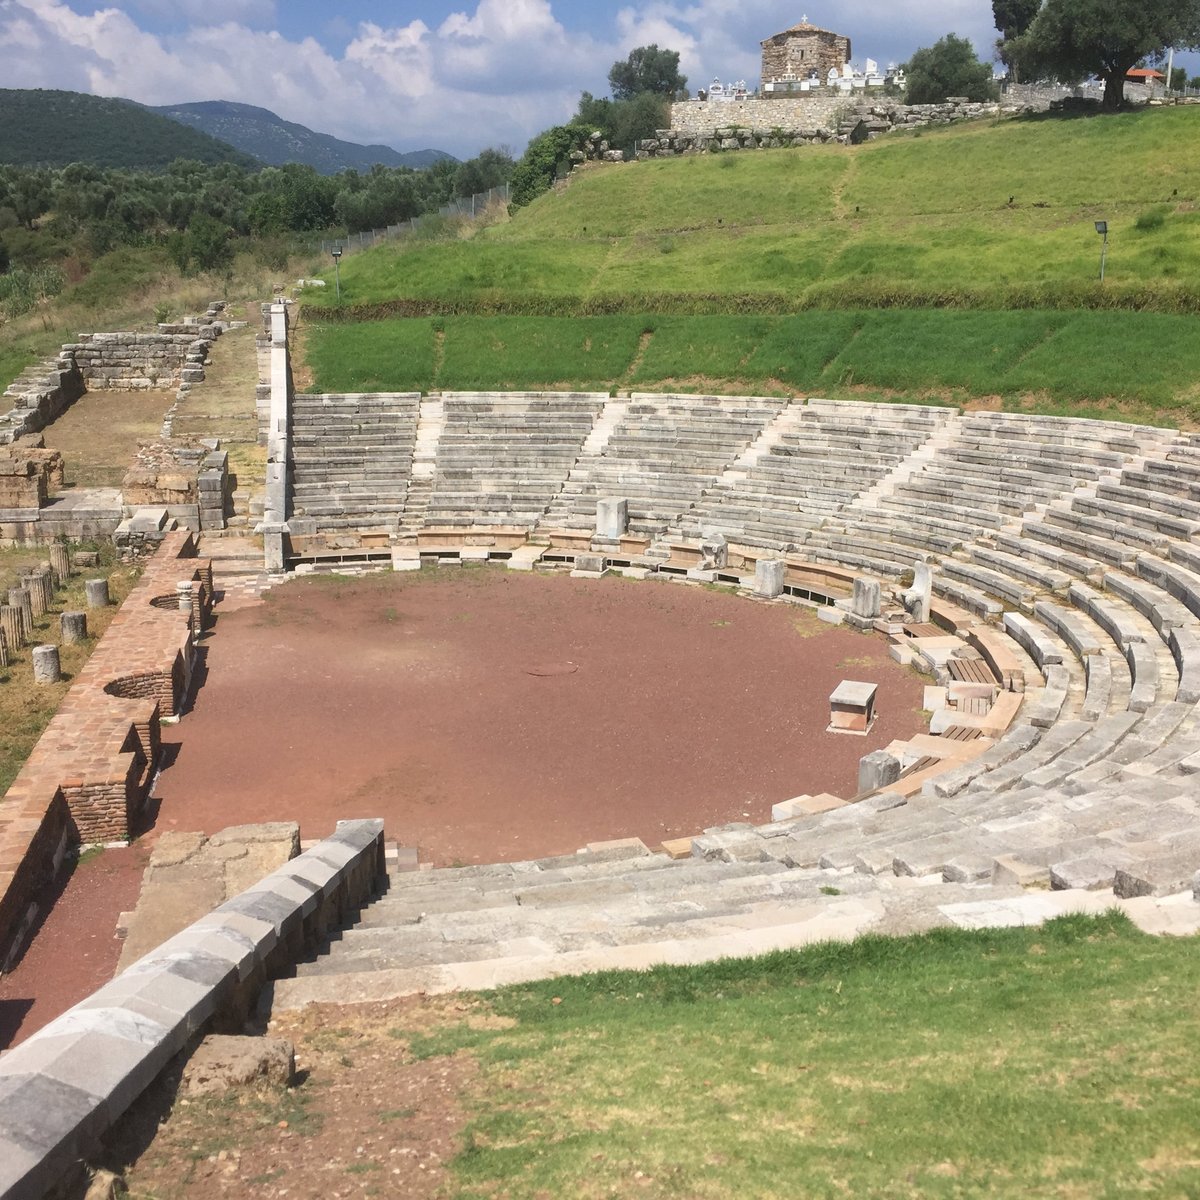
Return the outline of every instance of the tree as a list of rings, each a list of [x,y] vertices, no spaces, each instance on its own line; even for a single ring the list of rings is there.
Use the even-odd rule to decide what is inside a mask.
[[[466,198],[489,191],[502,185],[510,179],[515,165],[511,155],[506,147],[484,149],[479,155],[458,165],[454,179],[454,191],[456,196]]]
[[[995,26],[1001,36],[996,45],[997,56],[1008,69],[1015,82],[1019,78],[1020,68],[1017,51],[1020,39],[1027,31],[1040,9],[1041,0],[992,0],[992,8]]]
[[[658,129],[666,128],[669,123],[669,102],[665,97],[648,92],[644,92],[627,100],[615,100],[593,97],[589,92],[583,92],[579,102],[575,122],[601,132],[613,149],[632,150],[638,141],[653,137]]]
[[[1065,82],[1076,82],[1092,74],[1101,77],[1105,82],[1104,108],[1117,109],[1123,102],[1126,73],[1144,58],[1160,59],[1169,48],[1194,49],[1200,46],[1200,0],[1047,0],[1021,41],[1022,59],[1038,72]]]
[[[634,48],[625,60],[614,63],[608,76],[613,99],[617,101],[630,99],[646,91],[673,99],[686,90],[687,78],[679,73],[679,53],[652,45]]]
[[[524,206],[552,186],[560,171],[569,161],[570,152],[579,146],[590,130],[576,124],[551,127],[531,140],[524,154],[514,169],[511,180],[511,204],[518,206]]]
[[[907,101],[911,104],[938,103],[950,96],[961,96],[977,102],[996,98],[997,92],[989,65],[979,60],[970,42],[949,33],[931,47],[919,49],[904,67],[907,80]]]
[[[1176,67],[1171,70],[1170,79],[1168,85],[1170,90],[1174,92],[1183,92],[1187,83],[1187,73],[1185,68],[1180,67]]]

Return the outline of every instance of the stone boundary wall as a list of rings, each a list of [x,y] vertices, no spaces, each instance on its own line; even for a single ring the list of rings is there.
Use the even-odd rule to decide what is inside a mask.
[[[4,390],[3,399],[13,405],[7,413],[0,413],[0,445],[9,444],[23,436],[41,431],[88,390],[174,388],[182,395],[202,379],[211,344],[226,327],[220,319],[225,303],[213,302],[202,318],[159,324],[154,333],[119,332],[82,334],[75,342],[64,344],[58,355],[26,370]]]
[[[80,1186],[84,1164],[95,1159],[107,1132],[177,1054],[190,1048],[208,1029],[239,1031],[265,985],[288,970],[306,947],[316,945],[327,931],[346,924],[352,913],[376,893],[385,871],[382,820],[340,821],[333,835],[290,861],[170,939],[0,1059],[0,1197],[34,1198]]]
[[[733,126],[768,129],[780,128],[790,131],[834,126],[838,113],[855,102],[853,97],[843,94],[815,93],[807,96],[772,99],[749,97],[743,100],[723,101],[688,100],[672,103],[670,113],[670,129],[684,135],[698,136],[704,134],[712,137],[716,129]]]
[[[818,97],[811,100],[754,100],[715,103],[685,102],[672,105],[672,128],[640,142],[635,156],[640,159],[710,152],[786,147],[835,141],[842,143],[862,141],[897,128],[917,128],[1001,115],[1001,104],[970,102],[956,97],[937,105],[906,105],[885,101],[863,104],[848,99]],[[682,124],[677,114],[684,109]]]
[[[54,879],[68,845],[127,842],[132,821],[144,804],[160,757],[159,724],[180,714],[191,680],[194,638],[210,621],[213,586],[211,561],[199,558],[192,533],[180,531],[169,534],[89,657],[0,806],[0,972],[13,964],[36,917],[42,889]],[[177,597],[174,610],[153,603],[167,594]],[[188,612],[181,611],[179,584],[187,584]]]

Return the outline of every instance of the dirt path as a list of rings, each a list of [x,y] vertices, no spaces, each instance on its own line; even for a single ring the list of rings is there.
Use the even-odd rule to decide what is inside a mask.
[[[115,933],[119,914],[134,907],[149,854],[150,839],[127,848],[107,850],[86,858],[57,886],[53,906],[14,971],[0,977],[0,1050],[24,1039],[112,978],[122,946]]]

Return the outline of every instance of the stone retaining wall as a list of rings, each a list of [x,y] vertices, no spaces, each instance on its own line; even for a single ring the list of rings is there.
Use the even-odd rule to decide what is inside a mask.
[[[106,1133],[171,1060],[210,1029],[239,1031],[265,984],[287,971],[307,947],[316,945],[327,931],[345,924],[353,912],[375,894],[384,875],[383,827],[381,820],[339,821],[336,832],[170,939],[0,1059],[0,1197],[36,1198],[80,1187],[86,1162],[94,1162]]]
[[[785,147],[834,141],[843,143],[861,141],[896,128],[916,128],[1000,115],[1001,105],[976,103],[957,98],[935,105],[906,105],[885,101],[859,105],[845,97],[816,96],[811,99],[763,100],[759,99],[718,103],[689,101],[672,105],[672,128],[640,143],[635,157],[641,159],[699,153]]]
[[[198,558],[193,535],[181,531],[169,534],[95,648],[0,805],[0,971],[13,964],[36,914],[41,892],[53,879],[67,845],[123,842],[129,839],[131,822],[140,812],[160,756],[159,722],[178,716],[190,685],[194,638],[210,619],[213,587],[211,562]],[[187,612],[159,608],[152,600],[175,591],[179,582],[191,583],[192,608]]]

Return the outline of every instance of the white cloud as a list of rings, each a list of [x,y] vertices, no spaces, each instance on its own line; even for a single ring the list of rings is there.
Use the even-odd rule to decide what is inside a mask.
[[[760,40],[798,21],[804,11],[789,0],[636,0],[612,7],[607,33],[591,34],[568,28],[548,0],[478,0],[434,24],[416,18],[398,26],[366,21],[343,32],[337,54],[312,37],[296,40],[247,24],[242,0],[216,0],[184,10],[194,23],[163,33],[148,32],[126,10],[114,7],[81,14],[63,0],[0,0],[0,76],[9,87],[58,87],[122,96],[157,105],[204,99],[231,99],[259,105],[316,129],[358,141],[381,142],[405,148],[436,146],[464,156],[500,142],[519,148],[540,129],[570,118],[581,90],[604,94],[609,66],[635,46],[653,42],[679,51],[692,88],[706,85],[713,76],[757,82]],[[936,6],[887,0],[846,0],[835,11],[807,10],[810,19],[850,35],[856,58],[901,59],[950,30],[971,38],[985,54],[993,37],[989,0],[945,0]],[[132,0],[135,12],[156,16],[164,13],[167,0]],[[270,0],[257,11],[273,13]]]

